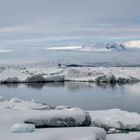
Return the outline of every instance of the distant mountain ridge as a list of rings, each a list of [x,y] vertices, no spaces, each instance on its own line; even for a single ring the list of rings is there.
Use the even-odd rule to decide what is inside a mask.
[[[115,51],[119,52],[122,51],[126,51],[127,50],[123,44],[121,43],[86,43],[81,47],[84,49],[89,49],[97,51]]]
[[[113,51],[126,51],[127,50],[123,44],[115,43],[111,43],[113,44],[106,44],[106,48],[109,49],[111,49]]]
[[[103,43],[99,42],[101,43],[89,42],[84,43],[81,45],[67,45],[65,46],[66,45],[58,46],[48,47],[45,49],[52,50],[56,50],[71,51],[86,51],[101,52],[117,52],[132,51],[140,51],[140,41],[128,41],[124,42],[120,42],[108,43]]]

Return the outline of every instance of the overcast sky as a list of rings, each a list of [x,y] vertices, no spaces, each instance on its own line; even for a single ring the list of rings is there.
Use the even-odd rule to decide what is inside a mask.
[[[56,42],[76,43],[88,41],[119,40],[135,39],[139,39],[140,35],[140,0],[0,0],[0,42],[7,42],[11,40],[13,41],[26,42],[34,42],[32,41],[39,42]]]

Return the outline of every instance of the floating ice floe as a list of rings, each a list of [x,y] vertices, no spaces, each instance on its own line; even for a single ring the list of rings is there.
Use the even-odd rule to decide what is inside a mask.
[[[11,129],[10,131],[14,133],[28,133],[36,131],[35,130],[35,125],[31,124],[19,123],[21,124],[14,124]]]
[[[103,128],[107,131],[109,132],[107,133],[113,133],[125,131],[140,131],[140,114],[136,113],[126,112],[128,111],[123,111],[119,109],[113,109],[109,110],[94,111],[90,111],[90,113],[92,120],[92,125],[95,126]]]
[[[50,110],[50,107],[44,104],[40,103],[38,103],[34,100],[30,101],[26,101],[16,97],[13,98],[9,99],[11,100],[4,100],[1,102],[0,103],[0,108],[7,108],[19,110]]]

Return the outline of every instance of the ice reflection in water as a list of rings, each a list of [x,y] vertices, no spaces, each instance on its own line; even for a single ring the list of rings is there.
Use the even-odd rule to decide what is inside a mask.
[[[116,85],[102,84],[98,85],[93,83],[75,82],[55,82],[53,83],[44,83],[22,84],[12,84],[0,85],[0,96],[2,96],[8,99],[13,97],[17,97],[28,100],[34,99],[37,101],[46,103],[49,105],[62,105],[78,107],[88,110],[110,109],[111,108],[120,108],[124,110],[131,111],[140,112],[139,104],[140,100],[140,83],[134,84],[119,85],[115,84]]]

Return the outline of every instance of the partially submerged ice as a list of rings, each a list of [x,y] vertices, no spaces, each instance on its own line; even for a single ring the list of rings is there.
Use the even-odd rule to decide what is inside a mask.
[[[37,127],[35,128],[53,127],[72,127],[85,126],[89,126],[91,123],[91,118],[89,114],[89,113],[82,111],[84,110],[78,109],[70,108],[72,109],[57,110],[53,110],[41,112],[40,113],[33,116],[29,118],[27,118],[24,122],[26,123],[33,124]]]
[[[28,133],[36,131],[35,130],[35,125],[31,124],[20,123],[18,124],[14,124],[11,129],[10,131],[14,133]]]

